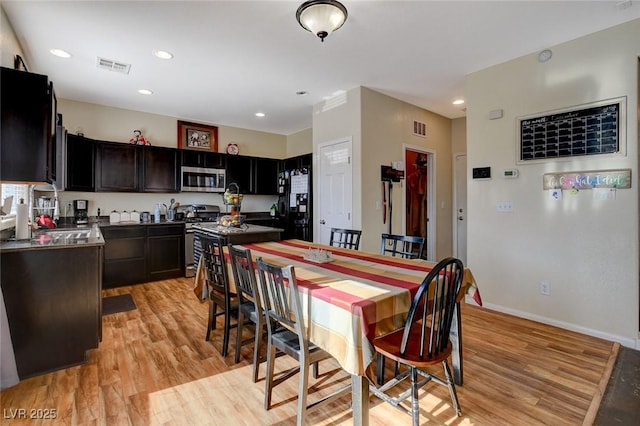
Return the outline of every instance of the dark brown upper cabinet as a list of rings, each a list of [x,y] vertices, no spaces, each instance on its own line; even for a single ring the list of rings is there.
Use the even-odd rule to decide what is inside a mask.
[[[97,144],[96,157],[96,191],[101,192],[139,192],[140,187],[138,178],[139,170],[138,149],[136,145],[132,145],[121,143],[101,142]]]
[[[141,154],[142,161],[141,176],[141,192],[156,192],[160,193],[173,192],[179,192],[178,174],[178,153],[177,149],[147,146],[139,147]]]
[[[55,109],[53,86],[48,83],[48,76],[2,67],[0,77],[0,104],[1,125],[0,130],[0,180],[4,181],[27,182],[51,182],[56,171],[51,168],[54,156],[55,145],[52,139],[55,133]]]
[[[95,191],[95,157],[96,143],[94,140],[74,135],[67,134],[67,178],[66,189],[70,191],[80,191],[91,192]]]
[[[224,154],[211,152],[205,152],[193,150],[180,150],[181,158],[181,166],[198,167],[220,169],[224,169],[226,165],[226,159]]]

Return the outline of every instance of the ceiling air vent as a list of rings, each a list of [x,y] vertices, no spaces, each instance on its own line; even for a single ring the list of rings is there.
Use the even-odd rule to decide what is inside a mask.
[[[129,73],[131,65],[125,63],[99,57],[97,57],[97,67],[105,70],[127,74]]]
[[[421,122],[413,120],[413,135],[418,136],[426,138],[426,123]]]

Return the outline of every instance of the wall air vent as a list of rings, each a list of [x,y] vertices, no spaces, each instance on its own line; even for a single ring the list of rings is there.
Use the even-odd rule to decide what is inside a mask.
[[[426,123],[421,122],[413,120],[413,135],[418,136],[426,138]]]
[[[129,73],[131,65],[125,63],[103,58],[97,56],[97,67],[105,70],[127,74]]]

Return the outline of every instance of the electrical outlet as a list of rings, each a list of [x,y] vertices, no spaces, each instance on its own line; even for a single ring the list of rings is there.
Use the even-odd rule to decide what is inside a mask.
[[[496,204],[496,210],[499,212],[512,212],[513,210],[513,202],[511,201],[501,201]]]
[[[540,294],[543,295],[549,296],[550,294],[550,283],[545,281],[540,281],[539,286]]]

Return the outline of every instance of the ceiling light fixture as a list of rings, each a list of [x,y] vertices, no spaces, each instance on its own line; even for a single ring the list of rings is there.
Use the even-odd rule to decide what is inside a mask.
[[[162,50],[154,50],[153,52],[154,56],[155,56],[161,59],[171,59],[175,56],[170,52]]]
[[[138,93],[144,95],[150,95],[154,92],[148,89],[140,89],[139,88]]]
[[[465,103],[466,102],[462,99],[458,99],[451,102],[455,105],[460,105]]]
[[[348,15],[346,7],[336,0],[309,0],[300,5],[296,13],[296,19],[303,28],[318,36],[323,43],[325,37],[341,27],[346,20]]]
[[[70,58],[71,56],[71,54],[61,49],[50,49],[50,53],[56,56],[63,58]]]
[[[254,116],[259,117],[265,117],[265,113],[259,112],[258,112],[254,114],[256,115]]]
[[[538,61],[541,62],[545,62],[549,61],[552,57],[553,54],[551,50],[550,49],[546,49],[542,51],[541,51],[538,56]]]

